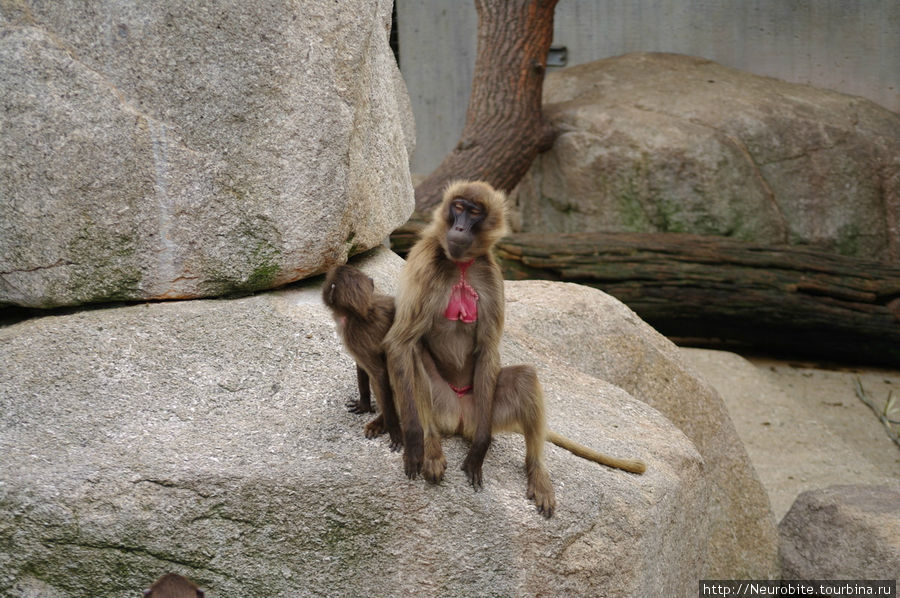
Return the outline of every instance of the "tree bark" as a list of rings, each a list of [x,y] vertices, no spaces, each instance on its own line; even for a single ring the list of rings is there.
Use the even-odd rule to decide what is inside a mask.
[[[566,235],[527,233],[510,236],[498,243],[498,254],[507,279],[535,278],[576,282],[596,287],[620,299],[663,334],[684,339],[719,339],[728,346],[878,365],[900,366],[900,266],[846,257],[799,246],[761,246],[719,237],[678,234],[626,234],[583,233]]]
[[[542,115],[542,88],[548,51],[552,40],[554,11],[558,0],[475,0],[478,17],[478,41],[473,82],[464,129],[456,147],[427,178],[415,188],[416,210],[423,214],[439,203],[445,186],[454,179],[481,179],[504,191],[511,191],[523,176],[538,153],[551,148],[555,134]]]

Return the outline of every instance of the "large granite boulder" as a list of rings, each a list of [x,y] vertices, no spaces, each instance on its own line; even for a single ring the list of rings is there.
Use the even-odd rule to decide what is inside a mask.
[[[538,281],[525,281],[507,285],[506,335],[515,337],[521,333],[527,334],[531,348],[539,355],[553,355],[572,368],[613,384],[660,411],[690,438],[702,456],[709,485],[711,517],[710,542],[706,547],[704,576],[709,579],[765,579],[778,577],[778,536],[767,493],[762,485],[718,392],[696,374],[675,345],[654,330],[615,298],[588,287],[573,284]]]
[[[386,440],[363,438],[364,417],[348,414],[343,404],[357,392],[353,365],[336,340],[332,321],[320,301],[319,279],[253,297],[144,304],[37,318],[0,329],[0,453],[0,594],[105,598],[135,594],[163,572],[175,570],[196,580],[212,596],[522,596],[553,595],[626,597],[693,596],[703,572],[712,521],[724,515],[711,503],[716,482],[689,439],[652,407],[545,349],[539,338],[513,325],[501,349],[505,363],[536,363],[545,388],[551,427],[607,453],[644,458],[649,470],[641,476],[601,467],[549,445],[548,464],[557,492],[558,512],[546,521],[525,497],[524,444],[519,436],[498,436],[487,455],[484,491],[473,492],[460,469],[467,443],[455,437],[444,442],[450,467],[440,486],[405,479],[400,453],[391,453]],[[402,262],[381,250],[359,261],[388,292]],[[512,286],[512,300],[524,304],[536,299]],[[557,319],[570,332],[584,325],[582,319]]]
[[[801,493],[780,524],[782,568],[785,579],[813,579],[900,580],[900,484],[888,485],[837,485]]]
[[[391,1],[217,2],[183,0],[161,3],[112,0],[88,2],[68,1],[3,3],[0,9],[0,103],[3,107],[0,159],[0,303],[48,307],[98,301],[197,297],[268,288],[314,274],[354,253],[376,246],[411,213],[414,200],[407,159],[414,137],[408,98],[388,43]]]
[[[811,245],[845,255],[889,261],[900,260],[900,116],[865,99],[745,73],[703,59],[671,54],[629,54],[548,73],[545,83],[545,111],[551,123],[562,131],[552,150],[539,156],[513,195],[516,203],[515,228],[526,231],[682,232],[726,236],[759,243]]]

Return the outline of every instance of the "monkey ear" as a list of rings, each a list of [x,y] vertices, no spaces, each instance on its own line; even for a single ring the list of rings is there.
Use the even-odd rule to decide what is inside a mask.
[[[331,307],[335,307],[334,296],[334,291],[336,284],[337,268],[331,268],[327,273],[322,288],[322,299],[326,306]]]
[[[198,589],[196,591],[197,598],[203,598],[205,597],[205,593],[202,590]]]
[[[143,596],[144,598],[148,598],[151,594],[152,590],[148,588],[143,591]]]

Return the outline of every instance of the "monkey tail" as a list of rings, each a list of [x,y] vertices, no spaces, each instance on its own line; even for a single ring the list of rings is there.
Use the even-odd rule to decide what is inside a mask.
[[[571,440],[551,430],[547,430],[546,436],[547,440],[579,457],[604,465],[633,473],[642,474],[646,471],[646,466],[642,461],[633,459],[621,459],[609,456],[589,448]]]

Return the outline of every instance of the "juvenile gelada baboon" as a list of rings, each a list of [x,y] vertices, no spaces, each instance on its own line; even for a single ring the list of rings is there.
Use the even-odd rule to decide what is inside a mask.
[[[404,437],[404,469],[411,479],[419,474],[435,484],[443,478],[447,463],[441,448],[441,435],[458,433],[472,440],[462,467],[474,488],[482,486],[482,466],[493,432],[516,431],[525,435],[527,492],[543,515],[551,516],[555,507],[555,494],[542,456],[545,438],[578,455],[611,466],[639,473],[646,469],[641,462],[607,457],[546,430],[543,393],[533,366],[500,367],[499,344],[504,321],[504,291],[501,270],[490,252],[494,244],[507,233],[504,195],[483,182],[455,182],[447,188],[431,222],[409,254],[396,299],[395,321],[384,341],[390,379],[399,410]]]
[[[357,376],[360,400],[347,402],[347,406],[351,412],[359,413],[372,412],[370,384],[374,385],[374,391],[380,414],[365,425],[366,438],[372,438],[387,432],[390,438],[391,449],[397,451],[402,445],[402,435],[387,371],[382,342],[394,318],[394,298],[374,292],[374,281],[358,269],[345,265],[331,269],[327,274],[322,291],[323,302],[331,311],[344,346],[356,362]]]
[[[144,590],[143,594],[144,598],[204,598],[204,592],[198,586],[188,579],[180,575],[173,573],[169,573],[159,578],[149,589]]]

